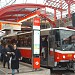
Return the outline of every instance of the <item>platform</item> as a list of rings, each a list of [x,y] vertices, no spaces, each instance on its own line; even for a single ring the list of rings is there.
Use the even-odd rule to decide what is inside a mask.
[[[36,71],[32,69],[32,65],[30,64],[25,63],[21,62],[20,63],[19,73],[18,74],[16,70],[15,73],[15,75],[50,75],[50,69],[44,68],[41,67],[40,69]],[[0,61],[0,75],[13,75],[11,74],[12,70],[7,68],[7,64],[5,69],[4,67],[3,69],[2,64],[2,63]]]

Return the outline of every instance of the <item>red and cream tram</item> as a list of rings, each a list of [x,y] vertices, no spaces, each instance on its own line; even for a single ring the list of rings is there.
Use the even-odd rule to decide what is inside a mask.
[[[39,32],[41,32],[40,41],[40,51],[41,65],[43,66],[58,67],[62,68],[62,67],[67,69],[71,69],[75,70],[75,30],[73,29],[72,29],[61,27],[57,28],[53,28],[43,29]],[[17,40],[17,44],[18,48],[20,51],[23,58],[33,59],[32,58],[32,49],[31,51],[32,43],[32,31],[30,32],[20,33],[16,35]],[[11,36],[6,37],[8,36],[4,37],[5,39]],[[46,42],[43,41],[46,39]]]

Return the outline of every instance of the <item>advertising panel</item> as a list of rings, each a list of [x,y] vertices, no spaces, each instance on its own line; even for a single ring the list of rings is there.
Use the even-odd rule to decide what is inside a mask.
[[[36,30],[35,32],[34,30],[34,50],[33,54],[40,54],[40,31]]]
[[[7,29],[19,30],[21,30],[21,25],[17,24],[7,24],[3,23],[2,26],[2,30]]]
[[[10,29],[17,30],[21,30],[21,23],[13,22],[4,21],[0,21],[0,30],[12,30]]]

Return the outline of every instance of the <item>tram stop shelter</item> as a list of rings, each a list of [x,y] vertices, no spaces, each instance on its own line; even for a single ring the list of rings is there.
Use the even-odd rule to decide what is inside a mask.
[[[3,30],[7,30],[5,31],[10,30],[11,30],[11,32],[12,34],[12,31],[17,30],[15,31],[20,30],[21,30],[23,26],[21,26],[21,23],[24,24],[22,23],[32,18],[37,17],[42,18],[40,17],[45,18],[49,21],[49,24],[50,22],[53,26],[54,27],[55,27],[55,23],[47,17],[46,18],[46,14],[41,12],[41,9],[46,7],[50,7],[48,6],[47,6],[39,4],[16,4],[8,6],[7,6],[1,9],[0,10],[0,21],[1,19],[0,24],[0,29]],[[28,25],[28,23],[30,23],[29,21],[25,27],[26,27],[26,29],[30,27],[33,27],[29,25],[30,26],[26,26]],[[31,21],[32,23],[33,26],[33,21]],[[40,60],[39,61],[40,63]],[[40,69],[40,66],[39,67]]]
[[[46,8],[45,7],[53,8],[48,6],[49,5],[35,4],[12,4],[14,5],[7,6],[1,9],[0,10],[0,20],[4,21],[17,22],[22,22],[27,20],[28,19],[32,18],[33,17],[40,16],[40,18],[43,17],[41,18],[46,18],[54,27],[55,25],[55,24],[50,18],[49,19],[45,13],[46,12],[41,10]],[[60,8],[57,8],[57,10],[60,10]]]
[[[0,9],[0,20],[4,21],[17,22],[21,22],[26,21],[26,20],[36,16],[41,16],[39,17],[43,20],[47,20],[51,25],[55,27],[55,22],[57,18],[56,11],[56,10],[60,11],[61,18],[62,20],[62,16],[63,12],[64,11],[68,10],[68,17],[72,18],[71,17],[71,12],[74,10],[70,8],[72,8],[71,5],[73,5],[75,2],[74,0],[69,1],[71,0],[62,0],[64,1],[60,0],[62,1],[58,0],[59,1],[51,0],[44,0],[45,3],[43,4],[35,4],[37,3],[33,4],[26,3],[22,4],[15,4],[4,7]],[[46,11],[46,7],[50,8],[54,10],[54,16],[52,17],[54,17],[53,21]],[[41,10],[44,9],[43,11]],[[27,24],[26,26],[28,26]]]

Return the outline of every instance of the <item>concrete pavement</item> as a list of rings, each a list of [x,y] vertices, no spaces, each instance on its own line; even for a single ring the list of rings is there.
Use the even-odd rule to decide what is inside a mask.
[[[19,73],[17,73],[16,69],[15,71],[15,75],[50,75],[50,69],[42,68],[42,67],[38,70],[34,70],[32,69],[32,65],[30,64],[25,63],[21,62],[20,63]],[[7,64],[5,69],[4,67],[3,69],[2,64],[2,63],[0,63],[0,75],[12,75],[11,72],[12,74],[12,70],[7,68]]]

